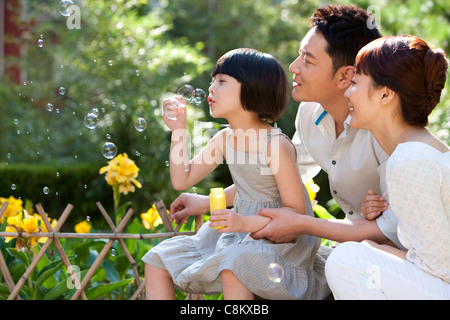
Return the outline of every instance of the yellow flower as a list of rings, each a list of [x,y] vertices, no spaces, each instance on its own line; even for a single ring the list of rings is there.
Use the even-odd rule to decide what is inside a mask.
[[[0,221],[0,224],[4,222],[8,217],[12,217],[17,215],[18,213],[22,212],[23,207],[22,206],[23,203],[22,200],[16,199],[12,196],[8,197],[10,198],[4,198],[0,197],[0,208],[6,200],[9,204]]]
[[[31,215],[24,209],[14,217],[10,217],[7,219],[8,225],[5,229],[6,232],[18,232],[35,233],[44,232],[44,230],[40,225],[42,225],[42,221],[38,215]],[[46,241],[48,237],[35,237],[27,238],[27,240],[20,238],[16,244],[17,249],[20,250],[20,247],[24,247],[28,248],[28,244],[31,244],[33,246],[37,246],[38,241],[42,243]],[[5,237],[5,242],[11,241],[14,237]]]
[[[149,229],[162,223],[161,217],[160,216],[154,204],[146,213],[141,213],[141,217],[142,221],[143,224],[146,229]],[[166,213],[169,213],[168,209]]]
[[[78,233],[89,233],[89,232],[91,228],[90,224],[85,220],[83,220],[83,221],[75,225],[75,232]]]
[[[125,194],[125,196],[129,192],[135,192],[135,187],[141,188],[142,186],[140,182],[136,180],[136,178],[140,169],[138,168],[133,160],[129,159],[126,153],[122,153],[124,154],[120,154],[110,161],[109,161],[107,166],[102,167],[99,172],[101,174],[106,173],[105,178],[108,184],[112,186],[119,185],[119,192]]]
[[[47,233],[48,231],[45,225],[42,220],[41,216],[40,215],[35,213],[33,216],[39,221],[40,221],[40,226],[41,232]],[[57,219],[49,219],[52,229],[54,229],[57,223]],[[42,237],[37,241],[40,243],[44,243],[47,241],[48,237]],[[48,214],[46,213],[47,218],[48,218]]]
[[[310,198],[311,202],[315,199],[317,193],[319,192],[320,188],[317,184],[314,183],[313,178],[305,183],[305,186],[308,192],[308,194]]]
[[[22,216],[22,211],[20,211],[16,216],[10,217],[7,220],[8,225],[10,226],[14,226],[17,228],[23,229]]]

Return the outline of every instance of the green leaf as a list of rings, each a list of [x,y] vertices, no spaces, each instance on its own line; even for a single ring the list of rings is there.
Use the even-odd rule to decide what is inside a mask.
[[[112,283],[105,285],[101,284],[95,287],[89,289],[87,293],[86,294],[88,299],[90,300],[94,300],[103,295],[108,294],[114,290],[119,288],[129,283],[135,279],[132,278],[128,278],[130,279],[126,279],[113,283]]]
[[[62,260],[58,260],[54,262],[45,267],[39,274],[36,280],[34,287],[34,291],[36,292],[38,287],[41,285],[51,276],[63,266],[64,264]]]
[[[335,217],[328,212],[323,206],[316,204],[313,209],[315,213],[319,218],[328,219],[335,219]]]
[[[0,283],[0,295],[6,294],[5,295],[9,296],[10,292],[8,288],[6,283]],[[24,290],[24,288],[23,288],[19,291],[19,294],[27,295],[26,294]]]
[[[72,288],[68,286],[68,281],[69,277],[67,277],[67,278],[61,281],[52,288],[43,298],[43,300],[55,300],[59,298],[63,295],[69,292]],[[88,269],[87,269],[80,272],[80,283],[82,278],[84,278],[88,271]],[[72,284],[71,280],[69,280],[69,283]]]
[[[104,269],[105,270],[107,279],[111,282],[115,282],[119,280],[120,278],[120,277],[115,267],[115,262],[114,262],[110,260],[105,260],[102,262],[102,266]]]
[[[6,249],[10,255],[16,258],[17,258],[23,262],[26,265],[27,269],[30,263],[29,260],[27,256],[24,252],[20,251],[16,251],[18,250],[14,248],[8,248]]]

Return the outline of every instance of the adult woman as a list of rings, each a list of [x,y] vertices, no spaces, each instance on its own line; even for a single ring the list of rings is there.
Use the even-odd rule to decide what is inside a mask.
[[[393,36],[377,39],[361,49],[355,61],[355,76],[352,84],[346,93],[352,118],[350,126],[369,130],[390,157],[387,164],[386,177],[390,205],[398,218],[398,237],[406,251],[370,242],[359,243],[349,242],[339,245],[327,260],[326,271],[327,280],[336,299],[450,299],[450,212],[450,148],[427,130],[428,116],[438,103],[446,81],[448,62],[442,50],[432,50],[425,41],[413,36]]]

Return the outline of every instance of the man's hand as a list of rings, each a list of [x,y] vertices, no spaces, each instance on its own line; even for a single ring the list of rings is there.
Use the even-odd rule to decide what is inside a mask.
[[[181,222],[186,223],[189,216],[192,216],[204,214],[209,211],[209,197],[207,196],[188,193],[182,193],[179,197],[172,202],[170,206],[170,219],[173,223],[174,219],[177,225]]]
[[[262,229],[252,234],[253,239],[266,238],[276,243],[286,243],[291,241],[297,237],[302,233],[300,228],[302,219],[307,216],[305,216],[296,212],[290,208],[278,208],[274,209],[262,209],[259,213],[260,216],[271,218],[271,221]]]
[[[372,190],[368,190],[368,194],[364,199],[361,208],[363,215],[369,220],[373,220],[380,216],[382,212],[386,211],[388,208],[388,202],[383,199],[383,197],[377,194]]]

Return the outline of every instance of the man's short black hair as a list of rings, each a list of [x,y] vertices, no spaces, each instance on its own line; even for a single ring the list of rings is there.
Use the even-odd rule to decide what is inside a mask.
[[[370,42],[382,36],[375,25],[368,21],[371,15],[359,7],[354,5],[334,5],[332,4],[325,7],[319,8],[314,12],[310,19],[311,23],[311,27],[316,27],[318,31],[322,34],[327,42],[326,52],[330,55],[333,63],[333,75],[341,66],[354,65],[355,59],[358,52],[361,48]]]

